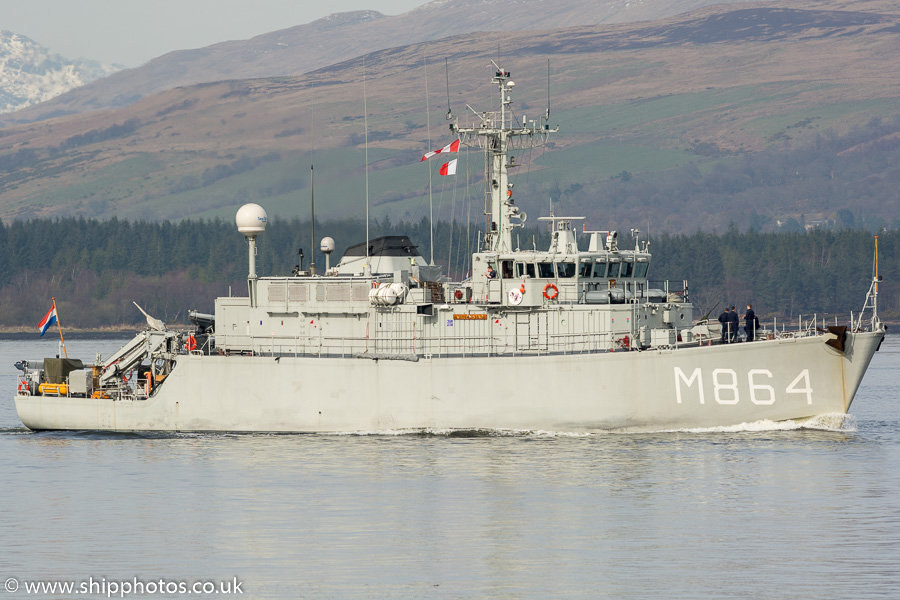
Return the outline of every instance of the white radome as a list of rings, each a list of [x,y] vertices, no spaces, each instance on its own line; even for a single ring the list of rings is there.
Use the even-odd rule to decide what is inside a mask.
[[[320,243],[320,251],[327,254],[333,252],[335,249],[335,243],[332,237],[323,237]]]
[[[250,203],[242,206],[236,214],[235,221],[239,232],[248,236],[254,236],[264,232],[267,222],[267,212],[259,205],[254,203]]]

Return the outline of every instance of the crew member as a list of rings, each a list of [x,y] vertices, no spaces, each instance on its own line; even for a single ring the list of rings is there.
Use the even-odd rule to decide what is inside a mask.
[[[752,342],[755,337],[755,332],[758,327],[758,320],[752,307],[748,302],[746,311],[743,317],[745,320],[744,330],[746,334],[748,342]]]
[[[730,334],[731,335],[730,342],[734,343],[738,341],[739,316],[736,314],[735,306],[731,306],[729,314],[729,318]]]
[[[719,315],[718,320],[721,325],[721,343],[726,343],[726,341],[730,339],[730,320],[728,307],[726,306],[723,312]]]

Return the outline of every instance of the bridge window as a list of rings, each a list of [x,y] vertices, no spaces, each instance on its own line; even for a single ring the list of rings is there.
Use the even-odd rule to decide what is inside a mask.
[[[615,278],[619,276],[619,263],[609,263],[609,267],[607,273],[607,278]]]
[[[582,278],[589,278],[591,275],[593,264],[589,262],[582,262],[581,269],[579,275]]]
[[[646,277],[648,269],[649,263],[636,263],[634,271],[634,277],[638,278],[642,278]]]
[[[571,262],[561,262],[557,264],[557,269],[559,277],[564,278],[571,278],[575,276],[576,268],[575,263]]]
[[[630,262],[623,262],[620,275],[622,277],[631,277],[633,269],[634,263]]]
[[[607,263],[603,262],[604,263],[597,263],[594,265],[593,276],[595,278],[606,278]]]
[[[555,276],[553,264],[552,262],[542,262],[538,264],[538,276],[541,278],[554,278]]]
[[[509,279],[513,277],[513,262],[509,260],[501,261],[501,273],[503,279]]]
[[[535,278],[535,269],[534,264],[528,263],[516,263],[516,276],[521,277],[526,276],[531,278]]]

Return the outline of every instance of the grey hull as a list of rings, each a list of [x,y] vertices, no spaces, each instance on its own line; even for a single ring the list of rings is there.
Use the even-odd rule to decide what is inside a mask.
[[[48,396],[16,396],[16,409],[25,426],[35,430],[334,432],[435,429],[499,429],[579,432],[652,430],[725,426],[762,420],[780,421],[847,412],[866,369],[884,334],[880,332],[848,334],[843,353],[826,345],[823,336],[779,339],[731,345],[630,352],[478,358],[431,358],[416,362],[357,358],[314,358],[183,355],[168,378],[149,399],[132,401]]]

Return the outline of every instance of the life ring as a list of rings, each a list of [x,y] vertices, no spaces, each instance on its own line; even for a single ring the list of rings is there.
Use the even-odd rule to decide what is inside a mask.
[[[18,386],[18,390],[20,395],[30,395],[30,388],[29,383],[25,380],[20,380]]]
[[[186,346],[188,351],[192,351],[196,350],[197,346],[197,339],[192,335],[188,335],[186,342]]]
[[[463,294],[462,290],[458,289],[454,291],[454,296],[455,300],[459,301],[463,298]]]
[[[122,377],[122,381],[127,383],[131,380],[133,373],[132,371],[127,371],[129,372],[124,373]]]
[[[548,283],[543,290],[543,294],[545,298],[549,300],[553,300],[557,298],[559,292],[557,286],[552,283]]]

